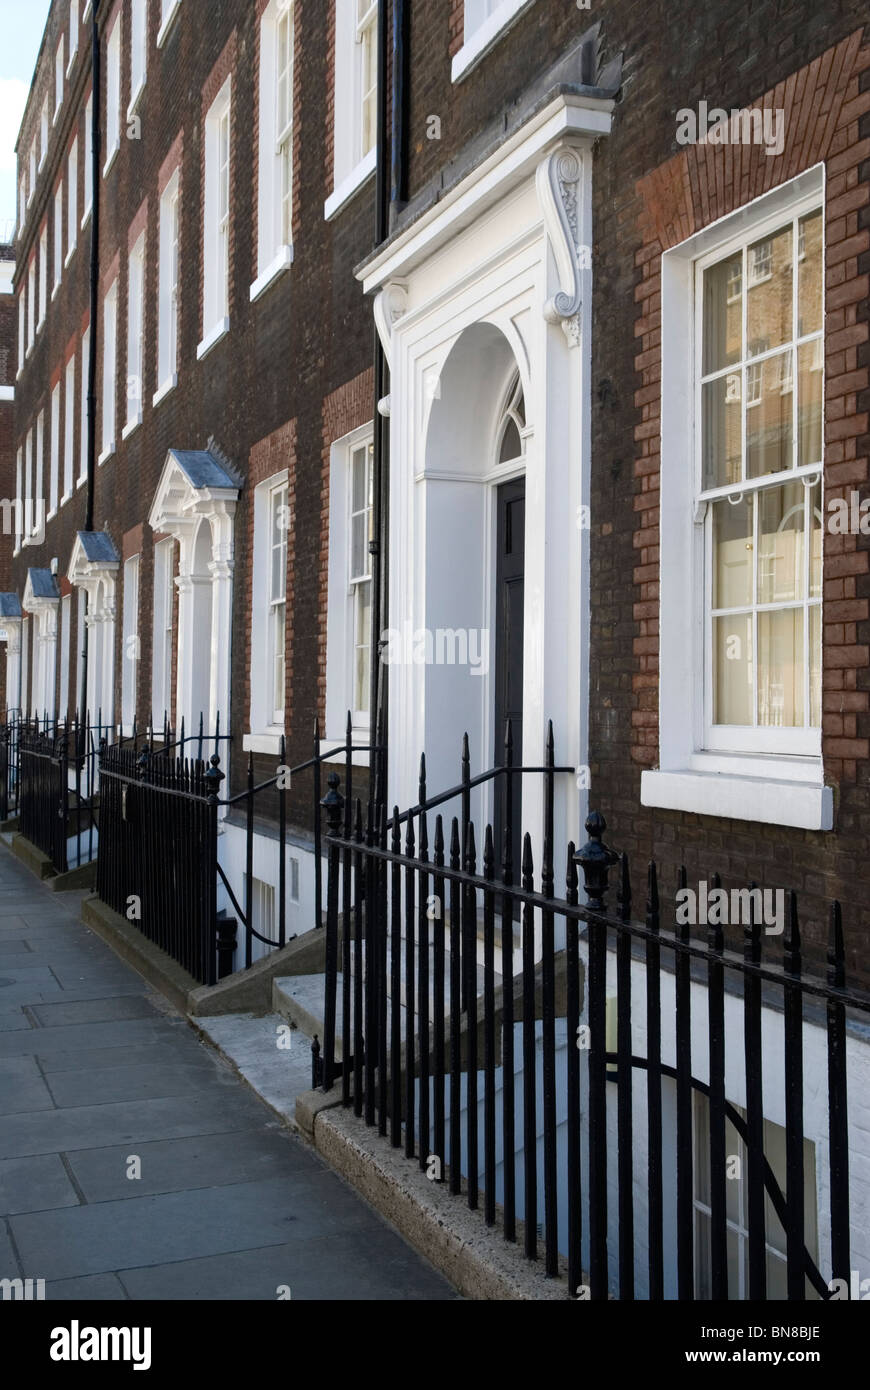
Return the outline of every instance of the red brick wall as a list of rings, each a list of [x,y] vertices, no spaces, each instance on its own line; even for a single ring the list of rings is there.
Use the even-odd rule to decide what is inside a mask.
[[[867,482],[867,410],[857,410],[858,395],[870,385],[867,366],[858,366],[857,349],[868,341],[868,323],[857,316],[868,295],[868,275],[858,262],[870,249],[870,230],[858,227],[858,211],[870,201],[870,184],[859,180],[860,165],[868,156],[868,142],[859,140],[857,119],[870,111],[870,91],[860,92],[859,75],[870,66],[870,43],[862,47],[860,29],[766,94],[754,106],[784,110],[784,147],[781,155],[767,156],[759,146],[693,144],[645,177],[639,184],[641,246],[634,259],[641,277],[635,291],[637,310],[634,332],[640,349],[634,360],[641,384],[634,397],[637,411],[635,474],[640,488],[635,497],[635,659],[632,758],[648,767],[658,762],[658,612],[661,331],[661,254],[698,230],[821,161],[826,163],[825,216],[826,259],[824,488],[826,503]],[[858,624],[868,619],[868,597],[857,595],[857,578],[868,574],[868,552],[854,535],[826,535],[824,544],[823,757],[828,782],[855,782],[858,762],[867,762],[870,751],[866,730],[858,737],[858,716],[868,711],[868,690],[856,688],[858,672],[868,667],[870,648],[858,639]]]

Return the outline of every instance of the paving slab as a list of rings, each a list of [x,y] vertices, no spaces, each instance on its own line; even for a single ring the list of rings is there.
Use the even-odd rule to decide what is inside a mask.
[[[81,894],[58,899],[0,844],[0,1044],[0,1277],[46,1279],[46,1300],[70,1303],[135,1299],[276,1300],[279,1286],[289,1286],[292,1299],[451,1299],[455,1291],[316,1154],[291,1131],[293,1096],[310,1083],[310,1042],[300,1034],[287,1047],[285,1019],[214,1020],[225,1042],[230,1036],[241,1061],[231,1066],[191,1025],[78,919]],[[261,1086],[271,1105],[264,1104],[242,1078],[247,1074]]]
[[[79,1198],[71,1182],[66,1167],[57,1153],[0,1161],[0,1209],[8,1215],[79,1205]]]

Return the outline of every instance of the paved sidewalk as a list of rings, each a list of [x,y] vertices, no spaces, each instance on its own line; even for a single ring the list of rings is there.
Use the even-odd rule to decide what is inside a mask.
[[[276,1300],[280,1286],[289,1286],[293,1300],[437,1300],[457,1298],[453,1289],[267,1108],[171,1007],[77,919],[81,894],[52,895],[15,858],[0,844],[0,1278],[45,1279],[47,1300],[125,1299]]]

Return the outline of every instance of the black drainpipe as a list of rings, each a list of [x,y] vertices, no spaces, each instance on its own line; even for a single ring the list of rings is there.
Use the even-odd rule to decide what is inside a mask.
[[[101,133],[101,61],[98,22],[99,0],[92,0],[92,145],[91,178],[92,182],[90,266],[89,343],[87,404],[88,433],[85,532],[93,531],[94,517],[96,462],[96,387],[99,254],[99,205]],[[89,628],[86,620],[83,626],[82,675],[82,701],[87,711]],[[87,591],[85,595],[85,614],[87,618]]]
[[[381,0],[378,16],[378,97],[375,231],[375,247],[384,244],[407,197],[407,152],[410,0],[392,0],[392,36],[389,29],[387,0]],[[381,805],[386,802],[387,778],[388,683],[386,670],[381,663],[381,630],[389,614],[389,481],[390,477],[389,420],[380,414],[379,403],[389,392],[389,371],[380,337],[374,329],[374,447],[373,452],[374,538],[370,544],[372,559],[371,728],[373,737],[380,736],[383,752],[375,761],[375,798]],[[390,65],[392,74],[391,92],[387,87],[387,76]]]

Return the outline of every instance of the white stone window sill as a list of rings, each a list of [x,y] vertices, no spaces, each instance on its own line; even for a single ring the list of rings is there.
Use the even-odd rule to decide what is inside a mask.
[[[129,420],[122,431],[122,441],[126,441],[142,423],[142,414],[141,412],[131,420]]]
[[[208,353],[229,331],[230,321],[229,316],[219,320],[199,344],[197,348],[197,359],[202,360]]]
[[[46,521],[52,520],[57,514],[58,510],[56,506],[55,508],[49,511],[46,516]]]
[[[265,291],[285,270],[289,269],[293,262],[293,247],[284,245],[280,247],[278,253],[250,287],[250,301],[255,302]]]
[[[64,263],[64,268],[68,268],[72,260],[78,245],[75,241],[68,251]]]
[[[62,102],[55,110],[52,120],[52,127],[55,127],[62,109]]]
[[[180,7],[181,0],[175,0],[171,7],[158,32],[156,43],[158,48],[162,47]]]
[[[44,167],[47,155],[47,151],[41,155],[37,168],[37,172],[41,173]]]
[[[86,0],[86,1],[82,15],[82,20],[86,20],[91,12],[92,0]]]
[[[58,280],[53,287],[51,295],[51,302],[54,302],[60,289],[62,281]],[[43,318],[38,326],[39,328],[44,320]]]
[[[30,357],[33,351],[33,344],[32,341],[26,350],[25,360]]]
[[[467,38],[462,47],[453,57],[451,67],[451,79],[454,84],[461,81],[478,63],[495,44],[510,25],[526,10],[533,4],[535,0],[503,0],[497,9]]]
[[[78,489],[85,485],[87,481],[87,472],[80,474],[80,475],[76,485],[77,489]]]
[[[14,401],[15,395],[15,391],[13,386],[4,385],[0,385],[0,402],[9,402]]]
[[[178,381],[178,375],[175,373],[159,386],[152,399],[152,406],[155,407],[174,389]]]
[[[243,736],[243,752],[280,756],[280,741],[283,730],[278,730],[260,733],[248,733]]]
[[[683,770],[665,771],[643,771],[641,778],[641,805],[732,819],[815,830],[831,830],[833,825],[833,794],[831,789],[816,782]]]
[[[69,78],[73,70],[78,53],[78,46],[71,52],[66,71],[66,77]]]
[[[103,169],[103,178],[105,179],[110,171],[118,155],[120,148],[120,141],[119,139],[108,154]]]
[[[376,167],[376,146],[369,152],[341,182],[326,200],[324,206],[324,219],[330,220],[348,203],[362,185],[374,174]]]
[[[61,507],[71,500],[72,496],[73,496],[72,492],[67,492],[61,497],[60,502]]]
[[[84,210],[80,225],[80,227],[83,231],[90,219],[92,203]]]
[[[98,459],[98,464],[101,465],[114,454],[116,446],[114,439],[106,447],[100,455]]]

